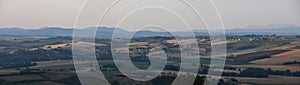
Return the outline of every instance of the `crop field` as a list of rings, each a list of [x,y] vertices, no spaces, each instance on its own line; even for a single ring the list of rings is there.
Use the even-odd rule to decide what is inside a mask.
[[[289,51],[290,50],[271,50],[267,51],[263,51],[257,52],[246,54],[244,54],[236,56],[235,60],[234,58],[235,61],[246,62],[257,60],[268,58],[269,58],[273,55],[274,55],[282,53]]]
[[[291,51],[275,55],[270,58],[263,59],[250,62],[252,63],[259,64],[263,64],[267,65],[269,64],[278,65],[283,64],[287,62],[300,61],[300,50],[294,50],[292,51]]]
[[[259,65],[253,64],[250,64],[246,65],[230,65],[228,66],[242,68],[242,69],[249,68],[259,68],[268,69],[269,68],[273,70],[279,70],[283,71],[287,70],[294,71],[299,71],[300,67],[299,65]]]
[[[32,68],[36,68],[45,67],[57,66],[68,65],[73,65],[73,64],[72,60],[55,60],[51,61],[46,61],[34,62],[38,65],[34,66],[30,67]]]
[[[220,65],[211,65],[211,58],[226,57],[225,67],[223,71],[224,77],[236,78],[240,84],[276,84],[284,81],[288,81],[288,84],[299,84],[300,82],[293,80],[299,78],[296,72],[300,71],[300,55],[300,50],[296,48],[300,45],[300,41],[287,39],[285,40],[278,40],[270,38],[264,40],[260,37],[254,37],[256,40],[249,41],[248,38],[240,37],[242,39],[237,39],[226,42],[217,42],[212,45],[228,44],[227,54],[223,54],[211,55],[211,47],[209,39],[200,39],[196,41],[200,42],[200,54],[192,54],[190,57],[182,56],[177,41],[172,38],[137,38],[131,41],[131,43],[124,45],[129,45],[130,57],[132,63],[138,68],[143,69],[147,69],[151,63],[147,54],[157,46],[161,48],[166,52],[168,60],[164,72],[171,71],[169,72],[176,71],[180,68],[180,64],[187,64],[192,66],[199,66],[199,75],[204,76],[210,67],[217,67]],[[0,70],[0,80],[5,80],[4,84],[18,84],[21,82],[26,82],[31,85],[37,84],[52,85],[60,85],[64,84],[71,85],[78,83],[75,71],[71,47],[70,39],[61,41],[64,37],[54,37],[54,38],[27,40],[22,39],[18,40],[0,41],[0,50],[2,54],[0,56],[1,60],[7,60],[1,62],[0,65],[3,69]],[[100,69],[109,80],[117,81],[117,79],[124,79],[124,83],[128,80],[118,71],[111,54],[110,40],[106,39],[96,39],[96,43],[80,42],[76,42],[76,44],[82,44],[91,46],[96,45],[96,56]],[[240,75],[250,68],[262,69],[264,71],[271,69],[271,71],[285,73],[283,74],[276,74],[266,73],[270,76],[261,78],[255,77],[243,77]],[[200,65],[193,63],[193,65],[189,62],[193,62],[198,58],[200,58]],[[195,40],[183,38],[187,44],[191,44],[191,41],[195,41]],[[166,73],[162,76],[175,76],[171,73]],[[189,61],[185,63],[181,62],[181,58],[184,58]],[[222,71],[222,69],[216,68],[211,71]],[[118,48],[118,50],[128,50],[128,48]],[[286,75],[286,71],[296,75]],[[93,68],[85,68],[89,71],[94,71]],[[19,44],[14,46],[11,42]],[[283,78],[294,78],[289,80]],[[254,74],[259,73],[255,71]],[[291,63],[285,64],[287,62]],[[9,53],[2,53],[7,52]],[[73,81],[75,82],[68,82]]]
[[[268,85],[281,85],[279,84],[288,85],[298,85],[300,83],[299,78],[300,80],[300,77],[295,77],[283,76],[271,75],[267,78],[246,78],[238,77],[236,78],[239,82],[247,84],[253,84],[257,85],[255,84]]]
[[[0,77],[0,79],[6,80],[9,81],[18,81],[31,80],[42,80],[43,78],[37,75],[11,75],[13,76],[8,76]]]

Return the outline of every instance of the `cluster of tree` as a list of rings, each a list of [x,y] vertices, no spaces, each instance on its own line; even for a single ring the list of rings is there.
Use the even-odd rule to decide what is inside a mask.
[[[241,74],[239,74],[235,72],[222,72],[222,76],[235,76],[236,77],[240,75]],[[199,70],[198,73],[199,74],[208,74],[209,70],[207,69],[201,69],[203,70]],[[213,71],[212,73],[214,73]]]
[[[166,65],[164,69],[165,70],[178,71],[179,71],[180,68],[178,66],[172,65]]]
[[[300,46],[295,46],[295,49],[300,49]]]
[[[79,78],[76,76],[69,76],[71,77],[67,77],[60,79],[55,80],[55,82],[61,83],[69,85],[81,85]]]
[[[268,73],[263,69],[259,68],[248,68],[240,72],[239,76],[244,77],[268,77]]]
[[[152,80],[151,81],[153,85],[172,85],[170,84],[175,83],[179,85],[190,85],[188,84],[197,85],[203,85],[205,81],[206,78],[203,76],[201,76],[197,75],[197,76],[189,74],[184,74],[186,75],[177,75],[177,78],[179,80],[176,80],[181,82],[174,82],[174,81],[176,77],[176,76],[161,76],[156,78]],[[195,78],[194,82],[184,82],[186,81],[192,79],[190,78],[194,78],[195,76]]]
[[[22,49],[18,50],[13,53],[6,53],[2,55],[7,55],[5,56],[0,56],[0,69],[18,68],[22,67],[33,66],[37,64],[32,62],[40,61],[58,60],[68,59],[72,59],[72,51],[69,49],[62,49],[46,50],[40,49],[33,51],[26,50]]]
[[[241,71],[241,69],[234,67],[225,66],[224,69],[231,70]]]
[[[269,68],[266,70],[267,73],[275,75],[280,75],[291,76],[295,76],[300,77],[300,71],[297,71],[293,72],[289,70],[282,70],[284,71],[277,70],[273,70]]]
[[[292,76],[295,76],[300,77],[300,71],[297,71],[293,72],[289,70],[273,70],[269,68],[265,70],[266,69],[256,68],[248,68],[240,72],[240,76],[245,77],[268,77],[269,74],[276,75]]]
[[[292,62],[287,62],[283,63],[283,65],[287,65],[296,64],[300,64],[300,62],[294,61]]]
[[[228,78],[230,79],[220,79],[218,85],[239,85],[238,80],[233,78]]]
[[[222,72],[222,76],[227,76],[242,77],[268,77],[268,73],[263,69],[257,68],[248,68],[244,70],[239,73],[233,72]],[[206,69],[201,69],[203,70],[199,70],[198,73],[199,74],[208,74],[208,71],[210,70]]]
[[[222,76],[232,76],[236,77],[240,75],[241,74],[239,74],[235,72],[224,72],[223,71]]]

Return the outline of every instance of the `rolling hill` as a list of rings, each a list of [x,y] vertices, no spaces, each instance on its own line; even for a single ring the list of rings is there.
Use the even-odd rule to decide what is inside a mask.
[[[160,32],[145,30],[136,32],[130,32],[126,30],[119,28],[98,27],[89,27],[84,29],[80,29],[80,31],[84,32],[85,31],[93,30],[96,28],[98,29],[96,37],[99,38],[111,38],[114,32],[115,33],[119,35],[114,37],[119,38],[129,38],[129,35],[134,35],[133,37],[137,38],[140,37],[154,37],[156,36],[171,37],[173,33],[174,36],[186,36],[187,32],[188,34],[189,32],[184,31],[169,33],[171,32]],[[72,36],[73,34],[73,29],[71,28],[50,27],[42,27],[44,28],[37,29],[33,29],[13,28],[0,28],[0,35],[21,35],[40,36]],[[229,29],[225,31],[227,35],[231,36],[250,35],[274,35],[272,34],[281,35],[299,35],[300,33],[300,27],[294,26],[286,26],[288,27],[260,28],[243,28]],[[197,36],[207,36],[208,32],[205,30],[194,30],[194,34]],[[75,29],[78,30],[79,30],[79,29]]]

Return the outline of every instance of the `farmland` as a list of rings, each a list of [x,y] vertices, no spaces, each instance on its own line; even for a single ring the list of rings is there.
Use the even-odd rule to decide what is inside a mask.
[[[171,37],[156,37],[136,38],[132,39],[130,43],[126,44],[129,48],[129,55],[131,60],[136,67],[142,69],[147,69],[151,64],[149,58],[149,53],[156,47],[162,48],[166,54],[168,60],[162,77],[176,77],[176,71],[180,69],[181,57],[191,62],[196,58],[200,58],[199,65],[195,64],[193,66],[199,66],[200,69],[198,73],[201,76],[207,74],[208,70],[211,66],[216,67],[219,65],[210,65],[211,58],[224,56],[226,58],[225,67],[222,75],[225,80],[229,78],[237,81],[237,83],[246,84],[278,84],[284,80],[290,84],[299,84],[296,79],[300,78],[300,55],[299,57],[300,50],[296,47],[300,46],[300,40],[288,38],[284,36],[227,36],[227,42],[216,42],[212,45],[227,45],[227,54],[211,55],[211,41],[205,37],[197,37],[197,39],[180,38],[180,42]],[[28,84],[62,85],[69,84],[78,84],[78,79],[75,70],[72,53],[72,45],[70,37],[46,37],[29,39],[20,37],[20,38],[5,39],[0,42],[0,80],[5,82],[0,83],[1,84],[20,84],[23,82],[28,82]],[[124,77],[121,72],[119,72],[113,60],[111,52],[111,40],[107,39],[95,39],[96,43],[84,42],[75,42],[74,44],[91,46],[95,45],[96,57],[100,67],[99,67],[109,81],[116,83],[125,83],[128,81],[139,84],[143,82],[137,82]],[[185,44],[185,45],[194,44],[193,41],[197,42],[199,50],[199,55],[193,53],[188,57],[181,54],[180,46],[178,42]],[[260,69],[265,74],[257,74],[257,76],[264,78],[252,77],[243,77],[245,76],[249,76],[248,70],[252,68],[255,69]],[[119,47],[118,50],[127,50],[127,48]],[[211,69],[215,72],[222,71],[219,69]],[[123,79],[123,81],[116,82],[116,79]],[[157,80],[154,80],[150,83],[157,83]],[[197,49],[197,47],[192,47],[193,49]],[[287,78],[292,78],[289,80],[285,79]],[[69,81],[77,81],[75,82],[67,82]]]

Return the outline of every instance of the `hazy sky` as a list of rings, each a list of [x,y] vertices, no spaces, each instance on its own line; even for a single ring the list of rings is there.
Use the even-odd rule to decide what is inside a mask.
[[[34,29],[39,28],[44,26],[67,27],[73,27],[78,11],[85,0],[0,0],[0,27],[21,27],[30,29]],[[226,28],[244,27],[253,25],[260,26],[268,25],[272,24],[279,25],[285,24],[294,25],[300,25],[300,0],[213,0],[219,10],[223,20]],[[148,19],[155,19],[159,23],[167,23],[171,25],[177,26],[177,21],[171,17],[174,15],[168,15],[167,12],[160,10],[149,9],[149,11],[144,10],[140,12],[140,14],[133,15],[137,17],[130,19],[138,23],[138,20],[142,20],[139,18]],[[120,15],[119,11],[126,10],[126,7],[119,6],[121,7],[115,6],[117,7],[113,9],[119,12],[113,12],[109,14],[108,19],[112,20],[112,21],[105,21],[104,24],[106,26],[110,26],[112,22],[114,18],[119,16],[123,16],[125,15]],[[180,11],[181,9],[183,13],[188,13],[190,12],[184,12],[185,9],[173,0],[161,0],[160,3],[165,3],[171,7],[174,7]],[[130,8],[130,6],[135,5],[134,3],[127,3],[122,5]],[[157,16],[166,18],[168,19],[156,18],[151,17],[151,15],[157,15]],[[187,19],[195,18],[192,15]],[[196,21],[194,24],[203,24]],[[165,13],[167,16],[160,16]],[[101,4],[103,0],[99,0]],[[131,27],[135,29],[135,26]],[[98,7],[101,8],[101,6]]]

